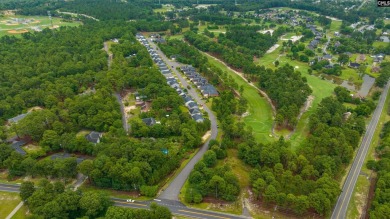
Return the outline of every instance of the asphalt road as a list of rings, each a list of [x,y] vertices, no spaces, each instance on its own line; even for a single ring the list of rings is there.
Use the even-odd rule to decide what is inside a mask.
[[[371,120],[367,128],[367,129],[352,165],[342,189],[342,191],[334,208],[331,218],[334,219],[341,219],[346,218],[347,209],[360,172],[366,156],[372,139],[383,109],[390,84],[390,80],[384,90],[379,100],[377,107],[374,112]]]
[[[126,199],[110,198],[114,203],[114,205],[123,207],[132,208],[149,209],[149,207],[152,202],[156,202],[159,205],[167,207],[174,215],[178,215],[193,218],[216,219],[244,219],[250,217],[247,217],[219,212],[215,212],[204,210],[200,210],[187,207],[177,201],[157,199],[154,201],[136,201],[132,203],[126,202]],[[7,184],[0,184],[0,191],[13,192],[19,192],[20,185],[14,184],[15,185]]]
[[[209,139],[204,143],[198,152],[188,163],[183,169],[164,191],[159,195],[159,199],[164,199],[178,201],[179,197],[180,191],[188,177],[194,166],[203,156],[208,149],[209,141],[216,138],[218,133],[217,122],[216,116],[214,114],[206,105],[204,101],[198,93],[197,93],[195,88],[190,88],[192,89],[187,89],[189,94],[199,105],[203,105],[203,109],[208,113],[209,119],[211,122],[211,135]],[[181,83],[184,88],[188,88],[186,87],[191,84],[186,81],[181,74],[181,73],[176,70],[176,68],[182,65],[167,58],[164,53],[159,50],[155,44],[148,39],[150,46],[155,49],[158,54],[161,58],[173,72]]]

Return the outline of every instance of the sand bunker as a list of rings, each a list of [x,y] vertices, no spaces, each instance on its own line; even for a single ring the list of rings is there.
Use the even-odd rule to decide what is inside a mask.
[[[57,25],[55,25],[52,27],[49,28],[52,29],[59,28],[61,26]]]
[[[266,53],[269,54],[267,53],[271,53],[276,50],[279,46],[279,44],[276,44],[270,48]]]
[[[40,23],[42,21],[38,20],[35,20],[28,23],[36,24],[34,23]]]
[[[20,29],[22,30],[9,30],[8,33],[15,34],[17,34],[29,32],[29,31],[25,29]]]

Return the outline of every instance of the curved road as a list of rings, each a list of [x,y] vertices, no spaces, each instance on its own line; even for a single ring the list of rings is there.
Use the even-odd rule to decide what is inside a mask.
[[[191,88],[192,89],[187,89],[189,94],[198,104],[203,105],[203,109],[208,113],[209,119],[211,122],[211,135],[209,139],[204,143],[198,152],[188,163],[184,168],[176,177],[164,191],[159,195],[159,199],[165,199],[170,200],[179,201],[178,197],[183,186],[194,166],[203,156],[206,151],[208,150],[208,146],[210,139],[215,139],[218,133],[217,122],[216,116],[214,114],[207,106],[195,89]],[[171,68],[172,72],[176,75],[178,79],[185,88],[189,85],[191,86],[182,76],[180,72],[176,68],[181,66],[180,64],[167,58],[163,52],[157,48],[156,44],[155,44],[148,39],[150,46],[155,49],[158,54],[165,63]]]
[[[347,209],[354,189],[359,175],[370,145],[372,139],[383,109],[388,92],[389,90],[390,80],[383,91],[379,101],[377,107],[374,112],[371,121],[367,127],[366,132],[357,153],[342,189],[342,191],[334,208],[331,218],[334,219],[342,219],[346,218]]]

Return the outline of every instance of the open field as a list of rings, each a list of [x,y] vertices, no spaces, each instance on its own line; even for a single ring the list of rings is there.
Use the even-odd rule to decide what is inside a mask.
[[[209,62],[217,66],[222,70],[226,72],[237,82],[239,86],[244,86],[244,91],[243,96],[247,99],[248,103],[249,110],[249,115],[243,118],[245,123],[253,128],[254,135],[256,139],[261,142],[269,142],[275,140],[270,136],[273,122],[272,113],[272,109],[265,98],[261,96],[255,88],[251,86],[239,76],[227,68],[226,66],[212,58],[208,57]]]
[[[80,22],[65,22],[60,18],[52,17],[53,27],[49,18],[44,16],[21,16],[17,15],[15,16],[8,16],[0,18],[0,36],[9,35],[17,35],[22,33],[36,31],[40,31],[46,28],[58,28],[61,26],[77,26],[81,24]]]
[[[389,43],[380,41],[376,41],[373,43],[373,47],[377,48],[381,47],[379,46],[385,47],[389,45]]]
[[[154,12],[157,13],[164,13],[170,11],[172,11],[175,7],[171,5],[167,5],[166,4],[162,5],[162,8],[153,9]]]
[[[0,219],[3,219],[7,217],[12,211],[21,201],[18,193],[0,192]]]
[[[334,34],[334,32],[338,32],[340,29],[342,22],[343,21],[340,21],[332,20],[331,25],[329,30],[333,36]]]
[[[369,150],[367,157],[365,159],[364,164],[360,173],[364,173],[366,175],[360,175],[350,201],[349,206],[348,204],[347,218],[360,218],[359,211],[365,205],[367,200],[362,200],[362,197],[366,197],[368,194],[370,183],[370,179],[366,176],[372,176],[372,171],[367,168],[366,165],[367,161],[376,159],[375,154],[375,148],[379,143],[380,139],[379,136],[383,127],[386,122],[390,120],[390,116],[387,114],[390,104],[390,99],[388,95],[380,119],[375,131]]]

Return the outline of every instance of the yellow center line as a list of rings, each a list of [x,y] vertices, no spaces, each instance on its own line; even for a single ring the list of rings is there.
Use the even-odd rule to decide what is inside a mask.
[[[228,219],[230,218],[224,217],[213,215],[207,214],[196,212],[183,210],[179,210],[177,211],[184,212],[193,214],[197,214],[206,216],[218,218],[224,219]]]
[[[116,203],[120,203],[130,205],[136,205],[146,207],[148,206],[144,204],[132,203],[128,202],[114,201]]]

